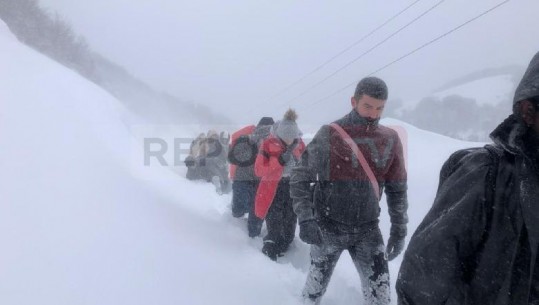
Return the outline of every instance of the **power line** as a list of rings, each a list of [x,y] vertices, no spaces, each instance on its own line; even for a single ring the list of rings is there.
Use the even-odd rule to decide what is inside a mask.
[[[374,50],[380,46],[414,23],[426,15],[444,2],[446,0],[441,0],[417,17],[381,41],[360,55],[344,65],[328,76],[308,88],[295,97],[287,101],[285,104],[289,104],[321,84],[337,74],[346,68]]]
[[[381,71],[415,53],[433,43],[449,35],[465,26],[474,21],[484,16],[512,0],[506,0],[476,16],[470,19],[456,27],[448,31],[415,49],[396,59],[381,67],[366,76],[370,76]],[[329,95],[314,102],[312,105],[315,105],[323,101],[328,99],[350,87],[356,84],[356,80]]]
[[[308,77],[321,69],[341,55],[348,51],[365,40],[386,25],[409,9],[416,4],[422,0],[417,0],[412,3],[388,19],[383,23],[344,49],[312,70],[295,81],[274,95],[269,97],[266,101],[267,102],[272,100],[304,80]]]

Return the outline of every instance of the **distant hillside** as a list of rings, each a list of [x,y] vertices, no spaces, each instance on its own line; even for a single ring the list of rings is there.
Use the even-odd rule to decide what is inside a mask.
[[[520,80],[524,72],[525,67],[516,65],[510,65],[506,66],[492,68],[488,68],[477,71],[452,80],[441,86],[433,92],[438,92],[442,91],[475,81],[491,77],[500,76],[506,76],[510,77],[510,81],[516,85]]]
[[[122,67],[114,63],[95,52],[92,56],[95,68],[95,75],[99,79],[98,84],[121,101],[126,103],[126,105],[131,111],[144,118],[150,123],[159,124],[231,124],[229,119],[214,113],[206,106],[195,103],[186,102],[172,95],[155,91],[150,86],[134,77]]]
[[[215,114],[208,108],[204,106],[184,101],[168,94],[156,91],[146,84],[132,76],[128,71],[93,51],[84,38],[74,32],[69,24],[60,16],[56,13],[49,12],[40,7],[38,0],[0,0],[0,17],[20,41],[71,69],[76,71],[87,79],[102,87],[122,102],[130,110],[145,122],[154,124],[229,124],[230,120],[222,116]]]
[[[402,120],[420,128],[428,130],[458,139],[473,141],[489,141],[489,134],[511,111],[513,94],[524,71],[524,67],[510,66],[486,69],[469,74],[449,82],[428,96],[415,103],[406,101],[406,108],[401,100],[390,101],[385,115]]]

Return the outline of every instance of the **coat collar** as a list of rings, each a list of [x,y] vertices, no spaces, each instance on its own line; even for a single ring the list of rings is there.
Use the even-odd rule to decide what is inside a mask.
[[[522,121],[518,119],[516,115],[512,114],[499,125],[490,135],[490,136],[494,143],[498,145],[504,150],[514,155],[523,155],[532,161],[535,166],[539,167],[539,135],[535,134],[535,132],[525,126]]]
[[[516,154],[523,153],[523,138],[526,132],[526,128],[523,123],[519,121],[517,117],[513,114],[512,114],[507,118],[499,125],[498,125],[490,135],[490,137],[494,143],[498,145],[506,151],[512,154]]]
[[[363,117],[358,114],[356,110],[352,109],[349,113],[339,120],[335,122],[342,126],[363,126],[375,129],[378,127],[379,123],[379,119],[376,120],[372,122]]]

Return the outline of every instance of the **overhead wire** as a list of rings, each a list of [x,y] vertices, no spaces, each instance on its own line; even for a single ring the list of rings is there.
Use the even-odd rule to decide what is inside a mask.
[[[388,63],[375,70],[366,76],[370,76],[383,70],[408,57],[422,49],[447,36],[455,32],[476,20],[486,15],[500,7],[511,1],[512,0],[505,0],[478,15],[474,17],[446,32],[427,42],[411,51]],[[323,101],[328,99],[350,87],[356,84],[356,81],[354,81],[332,93],[312,103],[312,105],[316,105]]]
[[[434,5],[399,29],[363,53],[359,56],[350,61],[323,79],[312,85],[298,95],[293,98],[286,101],[283,105],[290,104],[310,91],[345,69],[349,66],[365,56],[389,40],[426,15],[431,12],[446,0],[440,0]]]
[[[344,49],[315,68],[298,79],[267,99],[266,102],[268,102],[279,96],[290,89],[300,83],[307,78],[321,69],[340,56],[345,53],[371,36],[379,30],[401,15],[412,7],[416,4],[422,0],[417,0],[412,3],[400,11],[389,18],[384,22],[356,41]]]

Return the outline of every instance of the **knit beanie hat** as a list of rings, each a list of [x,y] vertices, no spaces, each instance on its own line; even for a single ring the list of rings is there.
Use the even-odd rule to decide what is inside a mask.
[[[520,101],[534,97],[539,96],[539,51],[532,59],[522,79],[515,92],[514,100],[514,104]]]
[[[296,123],[297,115],[293,109],[289,109],[285,114],[282,120],[275,123],[274,128],[274,134],[278,137],[284,140],[293,140],[300,137],[301,133]]]

